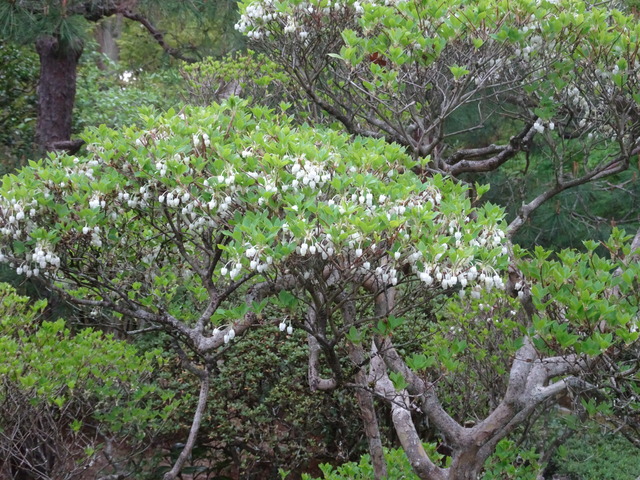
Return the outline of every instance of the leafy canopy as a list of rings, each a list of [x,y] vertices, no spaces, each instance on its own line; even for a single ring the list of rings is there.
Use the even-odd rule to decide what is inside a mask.
[[[291,126],[291,119],[259,107],[248,109],[244,103],[232,98],[226,104],[144,117],[144,126],[115,131],[102,127],[84,134],[90,154],[85,157],[52,156],[3,179],[0,213],[7,221],[1,229],[0,261],[11,263],[19,274],[42,277],[70,289],[71,285],[83,287],[76,295],[119,300],[114,292],[126,292],[128,299],[154,313],[171,305],[174,297],[188,290],[196,304],[206,301],[211,281],[229,285],[247,275],[274,278],[277,274],[294,273],[302,279],[332,263],[345,275],[372,275],[378,270],[391,286],[415,274],[426,285],[479,289],[503,284],[496,272],[506,259],[501,210],[490,205],[472,210],[465,187],[438,176],[424,181],[411,170],[418,165],[397,146],[379,140],[352,138],[331,130]]]

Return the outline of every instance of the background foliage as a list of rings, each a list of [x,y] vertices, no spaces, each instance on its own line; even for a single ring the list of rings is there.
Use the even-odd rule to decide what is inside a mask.
[[[26,157],[33,152],[33,142],[36,114],[36,88],[38,72],[37,58],[34,53],[5,41],[0,40],[0,61],[2,68],[0,75],[0,174],[6,173],[17,166],[24,163]]]
[[[46,303],[41,301],[30,306],[28,298],[17,296],[14,290],[6,284],[0,284],[0,442],[0,469],[11,470],[17,479],[21,470],[39,474],[35,478],[77,478],[101,457],[106,446],[109,457],[113,442],[126,442],[131,450],[124,458],[110,457],[106,469],[126,470],[133,453],[146,449],[176,406],[172,392],[163,392],[151,382],[159,351],[151,350],[141,355],[134,346],[87,327],[73,335],[63,320],[41,321],[39,317]]]

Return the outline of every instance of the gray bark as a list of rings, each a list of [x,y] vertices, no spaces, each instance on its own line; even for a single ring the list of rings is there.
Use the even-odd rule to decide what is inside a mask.
[[[164,475],[163,480],[176,480],[185,463],[190,456],[194,446],[207,402],[210,383],[210,374],[207,368],[200,374],[200,392],[198,402],[187,441],[182,451],[178,457],[171,470]]]

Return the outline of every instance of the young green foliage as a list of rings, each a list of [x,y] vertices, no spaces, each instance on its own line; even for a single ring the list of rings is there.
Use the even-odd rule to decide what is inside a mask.
[[[52,322],[39,320],[46,303],[42,300],[30,306],[28,298],[18,296],[8,284],[0,284],[0,374],[3,379],[0,389],[0,466],[19,468],[11,471],[17,476],[21,465],[31,472],[58,478],[81,471],[97,459],[104,445],[113,441],[127,442],[133,451],[162,425],[175,407],[168,396],[162,399],[156,386],[149,382],[159,352],[151,350],[142,356],[132,345],[91,329],[83,329],[73,336],[62,319]]]

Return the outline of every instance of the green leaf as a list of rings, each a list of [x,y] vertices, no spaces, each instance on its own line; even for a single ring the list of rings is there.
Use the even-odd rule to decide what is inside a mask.
[[[391,380],[395,389],[398,391],[404,390],[408,385],[407,381],[405,379],[402,374],[396,372],[392,372],[388,375]]]
[[[455,79],[455,80],[459,80],[466,75],[470,73],[470,71],[466,68],[455,65],[449,67],[449,68]]]
[[[363,336],[354,326],[351,326],[347,334],[346,333],[346,338],[351,342],[355,344],[358,344],[362,342]]]
[[[428,357],[424,354],[414,354],[407,359],[407,364],[412,370],[417,371],[422,371],[433,366],[435,363],[435,357],[431,356]]]
[[[293,295],[289,292],[284,290],[281,290],[278,295],[281,304],[286,307],[290,308],[294,308],[298,303],[298,299]]]
[[[396,317],[392,315],[390,315],[387,320],[391,331],[395,329],[404,323],[404,318],[400,317]]]
[[[25,253],[26,249],[24,242],[18,241],[17,240],[13,242],[13,252],[17,255],[22,255]]]

